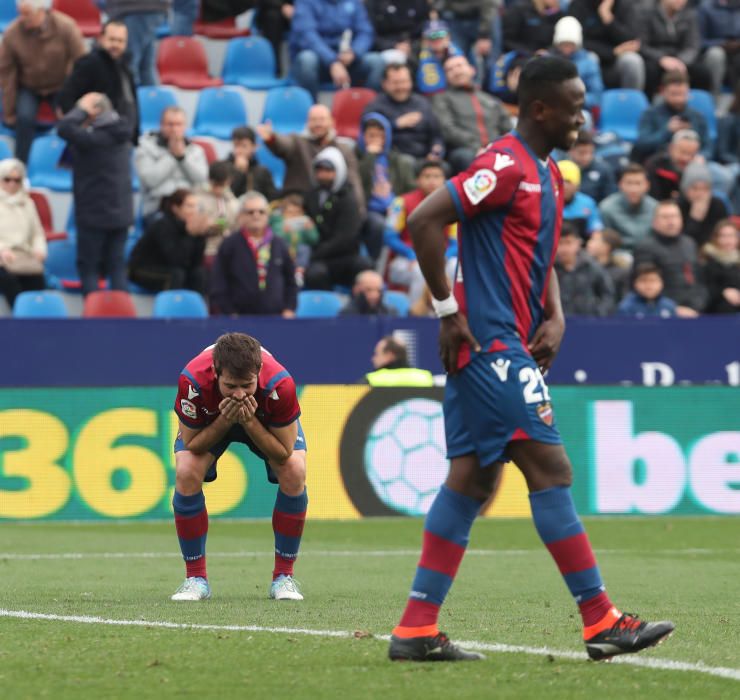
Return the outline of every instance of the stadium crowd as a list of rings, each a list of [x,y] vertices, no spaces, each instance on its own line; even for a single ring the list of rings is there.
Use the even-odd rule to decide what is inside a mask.
[[[18,14],[4,29],[0,51],[3,140],[14,145],[14,156],[0,161],[0,292],[11,306],[20,292],[60,285],[47,256],[57,243],[74,244],[78,287],[85,296],[103,287],[149,294],[170,289],[191,289],[206,298],[210,314],[274,314],[292,318],[302,290],[334,290],[349,297],[343,314],[396,314],[397,308],[383,302],[384,288],[405,293],[412,315],[434,315],[405,222],[413,210],[449,176],[468,168],[481,148],[516,126],[516,84],[521,66],[530,56],[553,53],[574,61],[587,88],[587,125],[570,151],[555,154],[564,182],[566,207],[556,266],[566,315],[690,316],[740,312],[740,0],[363,0],[257,0],[250,32],[266,38],[279,75],[311,95],[303,128],[287,132],[271,122],[230,124],[231,137],[210,151],[188,128],[189,112],[178,104],[163,107],[157,128],[141,130],[140,87],[158,84],[156,61],[165,34],[192,35],[197,29],[198,3],[163,0],[97,0],[104,22],[87,41],[76,19],[53,8],[52,0],[10,0]],[[36,206],[43,195],[33,191],[33,143],[51,127],[66,143],[57,163],[72,171],[73,232],[45,235]],[[604,101],[618,89],[645,99],[635,134],[630,139],[608,129],[617,109]],[[362,100],[350,126],[338,100],[348,93]],[[446,252],[450,277],[457,264],[457,231],[450,227]],[[695,99],[709,99],[708,112]]]

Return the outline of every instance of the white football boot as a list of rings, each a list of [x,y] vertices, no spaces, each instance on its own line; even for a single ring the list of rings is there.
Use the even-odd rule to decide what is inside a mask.
[[[199,577],[188,577],[172,596],[170,600],[177,601],[195,601],[209,599],[211,596],[211,590],[208,582],[205,578]]]

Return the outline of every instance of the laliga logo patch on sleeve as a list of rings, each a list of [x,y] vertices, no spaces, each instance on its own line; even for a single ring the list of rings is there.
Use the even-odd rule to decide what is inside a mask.
[[[197,419],[197,410],[195,405],[190,401],[182,398],[180,403],[182,412],[184,415],[192,419]]]
[[[463,184],[463,188],[471,204],[476,205],[496,188],[497,178],[493,171],[486,169],[479,170]]]

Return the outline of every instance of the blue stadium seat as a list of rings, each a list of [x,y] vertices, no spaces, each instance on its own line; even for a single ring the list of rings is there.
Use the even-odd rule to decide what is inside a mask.
[[[283,185],[286,167],[285,163],[282,159],[275,155],[258,139],[258,145],[255,154],[257,161],[268,169],[272,175],[274,183],[279,190]]]
[[[287,81],[276,76],[276,62],[273,48],[268,40],[260,36],[251,36],[244,38],[234,38],[228,41],[222,72],[222,77],[225,84],[239,85],[249,89],[258,90],[264,90],[285,85]]]
[[[0,160],[2,160],[13,157],[13,153],[5,140],[0,140]]]
[[[623,140],[634,142],[637,138],[640,118],[644,110],[649,107],[646,95],[642,91],[631,89],[612,89],[604,91],[602,96],[599,131],[616,133]]]
[[[383,294],[383,302],[386,306],[394,308],[396,310],[399,317],[405,317],[409,315],[410,305],[410,301],[407,294],[397,291],[386,290]]]
[[[28,176],[33,188],[47,188],[55,191],[70,192],[72,188],[72,177],[70,169],[58,167],[58,164],[66,145],[65,141],[55,134],[48,134],[34,139],[30,152],[28,166]]]
[[[203,297],[195,291],[178,289],[159,292],[154,299],[153,317],[158,318],[208,318],[208,310]]]
[[[281,133],[303,132],[308,112],[313,103],[310,93],[301,87],[290,86],[273,88],[268,91],[262,117],[262,122],[270,121],[274,130]]]
[[[177,96],[172,88],[165,86],[139,86],[137,92],[140,120],[140,131],[142,134],[150,131],[157,131],[159,128],[161,115],[166,107],[178,105]]]
[[[16,0],[0,0],[0,33],[4,32],[7,27],[17,16],[17,7]]]
[[[48,290],[40,291],[28,291],[20,293],[16,298],[13,308],[13,316],[17,318],[66,318],[68,315],[67,308],[61,295],[58,291]]]
[[[317,290],[299,291],[296,313],[297,318],[329,318],[338,316],[343,304],[342,298],[333,292]]]
[[[710,139],[715,144],[717,137],[717,122],[714,99],[711,93],[705,90],[691,89],[689,93],[688,105],[702,114],[706,118]]]
[[[45,264],[47,287],[54,289],[80,289],[80,282],[76,262],[76,242],[72,240],[49,241],[47,258]]]
[[[212,87],[201,90],[198,101],[192,130],[193,134],[227,140],[231,139],[231,133],[235,126],[247,124],[247,111],[243,98],[237,90],[219,87]]]

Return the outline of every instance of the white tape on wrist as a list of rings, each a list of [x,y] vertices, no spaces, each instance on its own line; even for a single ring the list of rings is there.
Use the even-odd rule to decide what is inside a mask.
[[[455,314],[459,311],[459,306],[454,296],[451,293],[445,300],[438,300],[432,296],[432,305],[437,317],[442,318]]]

